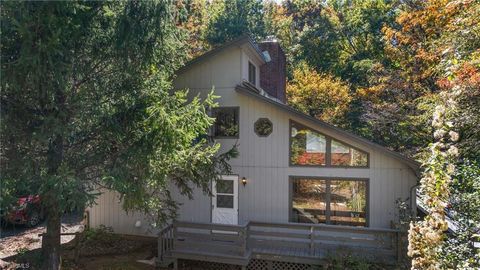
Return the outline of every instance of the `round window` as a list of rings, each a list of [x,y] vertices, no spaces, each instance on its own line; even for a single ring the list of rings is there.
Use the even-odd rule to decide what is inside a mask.
[[[267,118],[260,118],[255,122],[254,126],[254,130],[257,135],[263,137],[269,136],[272,133],[273,129],[273,125],[271,121]]]

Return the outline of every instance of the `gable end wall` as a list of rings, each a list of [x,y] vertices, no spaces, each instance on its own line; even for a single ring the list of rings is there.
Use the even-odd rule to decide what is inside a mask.
[[[207,61],[199,63],[177,77],[174,86],[178,89],[189,87],[191,96],[198,94],[205,96],[214,86],[216,94],[221,96],[218,101],[221,106],[240,106],[240,117],[239,138],[217,140],[221,145],[221,152],[228,150],[234,144],[238,145],[240,156],[231,161],[233,173],[247,178],[247,186],[239,185],[239,224],[245,223],[250,220],[270,222],[288,222],[290,209],[289,184],[289,176],[341,177],[369,179],[369,204],[368,214],[370,227],[389,228],[397,212],[394,201],[398,198],[409,200],[411,187],[417,184],[417,178],[410,168],[398,160],[366,145],[354,141],[331,129],[327,129],[253,97],[241,94],[235,91],[235,86],[240,83],[244,75],[243,70],[246,55],[239,47],[228,49]],[[289,155],[289,125],[291,119],[365,151],[370,154],[370,168],[363,168],[290,167],[288,163]],[[97,200],[98,204],[90,209],[91,225],[96,226],[102,224],[112,227],[116,232],[130,234],[154,234],[148,227],[148,223],[144,217],[136,213],[127,214],[123,211],[113,192],[107,192]],[[211,222],[211,198],[196,189],[193,201],[182,196],[172,187],[173,197],[182,205],[179,212],[179,219],[184,221]],[[253,125],[260,118],[268,118],[273,124],[273,132],[267,137],[260,137],[255,134]],[[141,225],[138,229],[134,225],[137,220],[141,220]]]

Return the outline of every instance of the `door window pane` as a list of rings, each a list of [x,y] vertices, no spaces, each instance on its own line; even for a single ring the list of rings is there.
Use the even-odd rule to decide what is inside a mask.
[[[366,226],[366,181],[331,180],[330,183],[331,200],[330,207],[331,211],[330,216],[330,220],[332,224],[359,226]]]
[[[313,179],[294,179],[293,184],[293,196],[292,200],[293,221],[301,223],[326,223],[326,181]]]
[[[326,137],[323,135],[312,130],[302,126],[296,123],[292,123],[291,130],[291,141],[290,154],[291,164],[298,165],[325,165],[326,157]]]
[[[216,187],[217,193],[222,193],[233,194],[234,192],[234,181],[230,180],[218,180],[216,183]]]
[[[338,166],[368,166],[368,157],[367,153],[358,150],[335,140],[331,140],[331,165]]]
[[[234,196],[232,195],[218,195],[216,196],[217,208],[234,208]]]

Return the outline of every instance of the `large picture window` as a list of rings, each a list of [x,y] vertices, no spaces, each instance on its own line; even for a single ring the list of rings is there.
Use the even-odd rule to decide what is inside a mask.
[[[328,166],[351,167],[368,167],[368,154],[365,152],[329,137],[298,123],[292,121],[290,127],[290,165],[303,166]]]
[[[301,223],[322,223],[339,225],[362,226],[367,226],[367,180],[345,179],[329,179],[298,177],[291,178],[292,185],[291,212],[291,221]]]
[[[215,137],[226,138],[238,138],[239,132],[239,107],[220,107],[218,108],[214,108],[212,112],[212,117],[216,118],[213,128],[213,132]]]

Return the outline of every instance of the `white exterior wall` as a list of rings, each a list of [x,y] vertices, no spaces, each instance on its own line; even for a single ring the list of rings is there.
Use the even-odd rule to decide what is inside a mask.
[[[91,228],[96,228],[102,225],[113,228],[112,229],[117,233],[133,235],[155,235],[156,231],[150,224],[146,217],[139,213],[128,213],[123,210],[118,194],[111,191],[102,191],[103,193],[96,199],[96,204],[91,207],[87,208],[89,215],[89,224]],[[135,226],[137,222],[141,222],[139,227]]]
[[[249,55],[246,51],[242,50],[241,51],[241,68],[242,66],[241,80],[248,81],[248,74],[249,76],[248,67],[249,67],[248,63],[251,62],[256,68],[256,81],[255,85],[256,87],[260,87],[260,67],[261,63],[253,58],[249,56]],[[231,87],[232,86],[228,87],[231,88]],[[238,81],[237,84],[239,83]]]
[[[368,217],[370,227],[389,228],[396,215],[395,199],[400,198],[404,200],[410,197],[410,188],[416,184],[417,178],[412,169],[402,162],[365,144],[350,139],[333,130],[329,129],[258,99],[236,92],[233,88],[249,75],[245,65],[250,55],[239,48],[229,48],[205,61],[196,64],[178,76],[175,85],[176,89],[189,88],[192,95],[198,93],[204,96],[214,85],[216,94],[221,96],[218,101],[221,106],[240,106],[239,139],[222,139],[217,141],[222,145],[220,152],[227,150],[237,142],[240,155],[231,161],[233,173],[248,179],[245,187],[239,182],[239,223],[242,224],[250,220],[270,222],[288,222],[289,214],[289,176],[343,177],[348,178],[369,178]],[[368,152],[370,159],[370,168],[362,168],[289,167],[289,127],[290,119],[303,124],[320,132]],[[174,197],[182,204],[179,214],[179,219],[184,221],[211,222],[211,199],[199,190],[195,194],[195,199],[191,201],[174,192]],[[132,229],[124,223],[130,223],[134,218],[125,216],[121,211],[115,211],[106,217],[96,213],[107,213],[110,208],[117,209],[114,201],[110,198],[99,200],[99,205],[90,210],[96,214],[91,214],[92,225],[104,224],[113,227],[115,231],[122,233],[131,233]],[[273,124],[273,132],[267,137],[258,137],[254,131],[254,124],[258,118],[270,118]],[[253,63],[258,64],[254,59]]]

